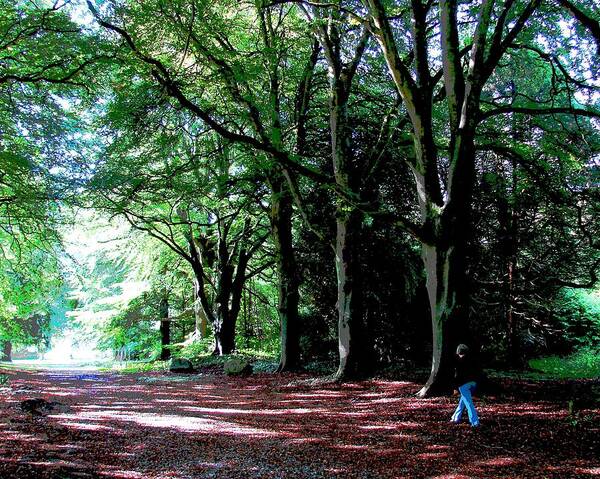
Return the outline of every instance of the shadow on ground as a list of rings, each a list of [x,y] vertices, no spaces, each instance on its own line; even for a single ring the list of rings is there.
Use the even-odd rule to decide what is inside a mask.
[[[483,427],[474,431],[467,425],[453,426],[448,423],[456,398],[415,399],[415,382],[369,381],[343,385],[313,386],[298,383],[298,377],[263,375],[240,380],[218,376],[178,376],[159,374],[129,376],[83,371],[10,371],[10,386],[0,390],[0,478],[7,478],[285,478],[432,478],[436,479],[547,478],[600,478],[600,412],[593,408],[569,414],[566,401],[553,388],[545,395],[543,384],[513,382],[505,386],[503,394],[477,400]],[[20,401],[36,397],[62,403],[64,407],[40,417],[20,411]]]

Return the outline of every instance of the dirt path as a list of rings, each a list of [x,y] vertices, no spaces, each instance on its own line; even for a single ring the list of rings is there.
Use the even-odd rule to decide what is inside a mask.
[[[498,478],[600,478],[600,414],[598,410],[581,411],[577,417],[569,416],[564,401],[553,402],[536,384],[526,389],[528,401],[515,401],[512,394],[525,390],[517,383],[501,397],[478,400],[483,427],[473,432],[467,425],[451,426],[447,421],[454,407],[454,398],[418,400],[412,396],[418,385],[408,382],[374,381],[338,386],[289,385],[293,378],[262,375],[245,379],[233,379],[215,375],[181,376],[154,374],[127,376],[104,373],[76,371],[11,372],[10,387],[0,389],[0,478],[228,478],[433,478],[437,479]],[[38,397],[65,404],[47,415],[37,417],[20,410],[20,401]]]

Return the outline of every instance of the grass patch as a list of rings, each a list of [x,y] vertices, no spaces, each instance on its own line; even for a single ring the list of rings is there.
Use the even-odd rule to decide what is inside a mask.
[[[592,348],[583,348],[568,356],[552,356],[535,359],[529,361],[529,366],[546,377],[554,379],[592,379],[600,377],[600,350]]]
[[[126,374],[145,372],[159,371],[161,372],[168,371],[169,363],[168,361],[129,361],[131,362],[118,363],[114,363],[109,367],[105,367],[99,368],[100,371],[109,372],[116,372]]]
[[[150,383],[173,382],[179,383],[180,382],[187,382],[195,380],[198,378],[196,375],[180,375],[176,376],[161,376],[157,377],[153,376],[143,376],[136,379],[141,382]]]

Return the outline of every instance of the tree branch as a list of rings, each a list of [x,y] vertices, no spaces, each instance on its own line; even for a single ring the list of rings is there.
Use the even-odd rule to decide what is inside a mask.
[[[576,116],[581,116],[595,118],[600,118],[600,111],[588,110],[579,108],[567,107],[545,108],[517,107],[513,106],[506,106],[480,113],[478,120],[481,122],[489,118],[494,116],[508,114],[512,113],[530,115],[543,115],[566,114],[570,114]]]
[[[587,14],[579,8],[572,2],[569,0],[558,0],[559,3],[565,8],[572,13],[573,16],[587,29],[588,29],[593,36],[597,46],[597,55],[600,56],[600,22]]]
[[[192,101],[185,95],[164,64],[160,61],[147,55],[140,51],[132,38],[127,31],[102,19],[90,0],[86,0],[88,7],[93,15],[101,26],[120,35],[124,40],[134,55],[143,62],[152,67],[151,73],[157,82],[164,87],[169,96],[177,100],[181,107],[186,109],[197,116],[222,137],[230,141],[244,144],[269,154],[277,161],[285,166],[293,169],[299,173],[321,183],[332,183],[332,178],[318,171],[300,164],[287,153],[274,148],[271,144],[260,141],[249,135],[234,132],[228,129],[212,117],[208,112]]]

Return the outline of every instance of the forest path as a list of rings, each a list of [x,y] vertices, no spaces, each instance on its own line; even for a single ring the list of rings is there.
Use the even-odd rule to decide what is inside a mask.
[[[475,400],[484,426],[478,430],[447,424],[456,398],[415,399],[414,392],[419,388],[416,383],[378,380],[328,386],[299,383],[298,376],[259,375],[244,379],[210,375],[179,376],[161,373],[130,375],[77,370],[37,371],[0,370],[10,376],[9,387],[0,387],[0,478],[127,478],[138,479],[179,478],[391,478],[480,479],[503,478],[600,478],[600,410],[586,410],[569,417],[564,400],[550,402],[541,384],[510,382],[501,396]],[[21,410],[20,402],[34,397],[62,404],[38,417]]]
[[[40,371],[47,370],[87,371],[97,371],[99,366],[89,361],[67,361],[45,360],[35,359],[37,360],[26,360],[16,359],[9,363],[0,363],[0,368],[4,367],[20,369],[36,370]]]

